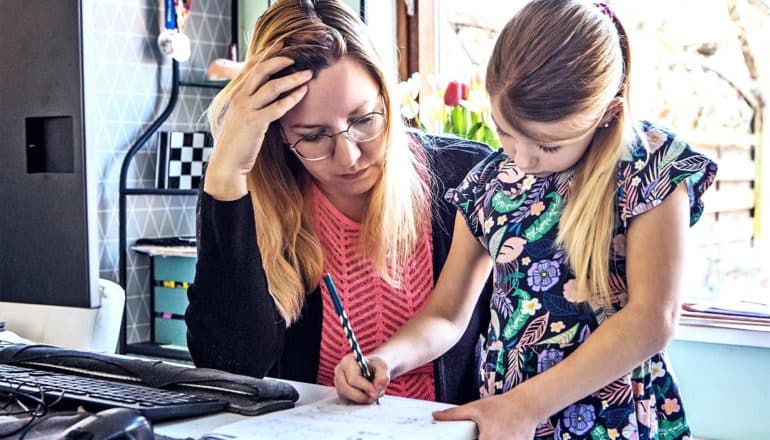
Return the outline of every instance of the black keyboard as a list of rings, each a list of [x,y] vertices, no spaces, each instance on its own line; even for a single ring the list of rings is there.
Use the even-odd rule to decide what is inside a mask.
[[[78,405],[92,411],[97,411],[102,409],[119,407],[137,410],[150,420],[155,421],[203,415],[224,410],[228,403],[224,400],[208,398],[174,391],[154,388],[146,386],[36,369],[0,364],[0,394],[19,392],[39,397],[42,390],[49,405],[61,396],[61,403]]]

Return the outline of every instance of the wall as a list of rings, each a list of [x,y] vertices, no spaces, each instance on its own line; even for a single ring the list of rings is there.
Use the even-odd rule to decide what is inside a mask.
[[[683,403],[694,435],[698,439],[741,440],[770,438],[770,348],[766,348],[676,340],[669,345],[668,353],[679,380]]]
[[[83,30],[85,118],[88,167],[96,167],[96,185],[98,189],[98,224],[100,277],[118,281],[118,188],[121,163],[126,152],[132,143],[166,105],[170,85],[170,61],[160,54],[156,42],[160,25],[160,2],[153,0],[83,0]],[[223,0],[195,0],[184,32],[191,38],[193,51],[190,61],[181,64],[181,79],[203,78],[209,60],[226,55],[230,37],[230,2]],[[145,196],[130,196],[127,200],[127,231],[129,244],[139,237],[182,235],[194,235],[194,213],[195,197]],[[127,299],[127,336],[129,344],[150,339],[149,280],[149,262],[146,257],[129,252]],[[202,113],[216,90],[184,87],[180,91],[179,103],[162,130],[199,130],[207,128]],[[154,185],[156,140],[154,136],[135,158],[129,171],[128,187],[150,187]]]

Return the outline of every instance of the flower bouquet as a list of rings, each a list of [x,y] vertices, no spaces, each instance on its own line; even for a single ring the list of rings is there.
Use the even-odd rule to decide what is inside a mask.
[[[500,143],[495,131],[491,120],[489,99],[487,94],[478,78],[468,83],[456,81],[450,81],[444,84],[435,76],[431,81],[431,93],[419,97],[419,105],[417,101],[420,82],[419,73],[415,73],[407,80],[399,84],[399,91],[402,116],[417,127],[431,133],[441,133],[452,134],[465,139],[482,142],[494,148],[500,147]]]

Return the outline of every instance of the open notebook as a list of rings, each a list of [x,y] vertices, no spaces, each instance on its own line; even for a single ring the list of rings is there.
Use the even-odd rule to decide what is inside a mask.
[[[290,440],[294,439],[303,440],[322,438],[326,440],[344,440],[425,439],[460,440],[475,439],[477,435],[476,424],[470,421],[438,422],[433,420],[431,412],[451,407],[454,405],[388,396],[384,396],[380,401],[380,405],[358,405],[335,397],[287,410],[272,413],[222,426],[205,436],[200,440],[271,439]]]

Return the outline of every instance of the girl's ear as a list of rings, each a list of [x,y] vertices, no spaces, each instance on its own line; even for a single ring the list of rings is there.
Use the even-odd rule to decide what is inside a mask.
[[[599,123],[599,126],[605,126],[605,124],[609,124],[615,120],[619,112],[625,104],[624,98],[620,97],[614,97],[610,102],[607,107]]]

